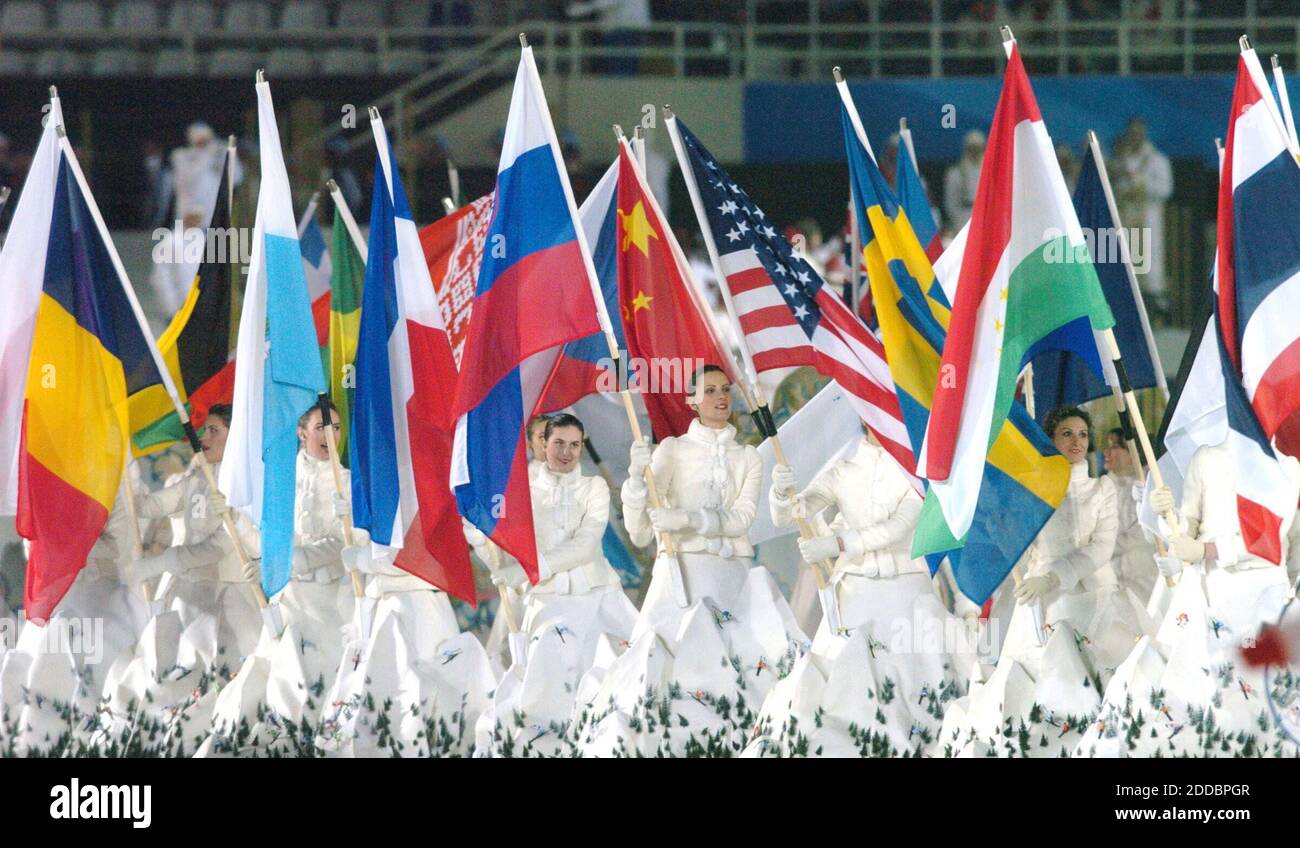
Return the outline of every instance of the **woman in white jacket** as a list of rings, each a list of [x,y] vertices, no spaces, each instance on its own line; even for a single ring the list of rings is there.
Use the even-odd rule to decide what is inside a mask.
[[[824,616],[812,649],[768,696],[763,709],[760,739],[749,747],[752,753],[785,753],[805,747],[829,756],[923,752],[936,740],[945,703],[962,693],[976,654],[965,624],[943,608],[924,560],[911,558],[912,539],[923,501],[898,465],[867,433],[852,456],[835,463],[796,496],[794,469],[778,464],[773,470],[769,505],[775,526],[793,527],[798,517],[808,518],[822,534],[799,542],[802,557],[813,567],[833,562],[829,593],[838,611],[838,633]],[[829,679],[836,679],[836,689],[827,697],[825,690]]]
[[[619,576],[605,558],[602,544],[609,517],[610,493],[603,477],[583,475],[580,465],[585,431],[580,419],[564,412],[546,419],[542,433],[543,463],[531,477],[531,500],[539,564],[539,580],[535,586],[525,588],[521,629],[529,644],[524,665],[513,665],[497,689],[493,711],[480,721],[479,753],[500,753],[508,739],[517,754],[531,744],[531,753],[554,750],[570,718],[580,677],[591,667],[602,637],[616,644],[629,638],[638,613],[623,591]],[[498,558],[488,552],[487,557],[508,567],[515,560],[502,552]],[[481,549],[484,540],[474,537]]]
[[[774,681],[807,641],[770,574],[761,567],[752,567],[753,548],[747,535],[757,509],[763,465],[756,448],[738,443],[731,416],[731,384],[722,368],[708,364],[692,377],[687,402],[698,415],[684,435],[664,439],[652,453],[647,442],[633,444],[628,480],[621,489],[625,524],[634,545],[645,545],[658,536],[660,551],[643,607],[625,651],[617,657],[600,657],[579,698],[578,742],[583,753],[600,754],[738,750],[746,730],[738,725],[751,719]],[[652,473],[660,505],[650,504],[645,472]],[[669,728],[658,724],[665,709],[678,716]],[[663,547],[665,536],[670,538],[674,557]]]
[[[1188,465],[1180,505],[1167,487],[1157,487],[1149,498],[1156,513],[1174,518],[1174,527],[1162,520],[1170,555],[1157,559],[1162,577],[1176,581],[1154,639],[1142,639],[1109,687],[1098,720],[1080,745],[1081,754],[1108,756],[1298,756],[1300,750],[1278,730],[1269,715],[1262,669],[1248,667],[1237,658],[1239,645],[1255,636],[1263,623],[1275,623],[1292,592],[1286,566],[1297,555],[1295,512],[1283,516],[1279,531],[1281,547],[1279,564],[1248,551],[1243,540],[1237,502],[1237,468],[1228,446],[1199,447]],[[1284,498],[1293,505],[1300,494],[1300,463],[1279,453],[1279,459],[1289,478]],[[1129,732],[1141,713],[1141,733]]]

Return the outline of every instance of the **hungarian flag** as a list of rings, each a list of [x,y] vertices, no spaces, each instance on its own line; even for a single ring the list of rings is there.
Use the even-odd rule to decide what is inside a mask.
[[[964,250],[959,257],[951,244],[947,252],[961,259],[955,291],[951,293],[952,312],[918,470],[928,480],[954,536],[961,539],[971,527],[991,446],[1010,415],[1020,371],[1033,355],[1044,350],[1069,350],[1097,360],[1094,332],[1114,325],[1055,154],[1016,45],[1011,41],[1004,83],[992,125]]]
[[[215,206],[205,241],[205,253],[184,303],[158,341],[159,349],[196,428],[202,427],[211,405],[231,402],[234,385],[234,363],[230,344],[232,316],[232,284],[240,260],[238,238],[231,224],[226,177],[228,170],[224,168]],[[156,452],[186,437],[170,398],[159,390],[132,394],[130,401],[133,454],[140,455]]]
[[[724,354],[702,312],[698,297],[682,274],[681,252],[654,199],[634,164],[625,140],[620,145],[617,202],[618,287],[620,311],[632,372],[649,414],[657,439],[684,434],[695,416],[686,404],[685,387],[696,367],[705,364],[721,365],[730,372],[731,357]]]
[[[341,457],[346,461],[352,409],[355,393],[355,377],[353,370],[359,332],[361,299],[365,272],[365,265],[352,241],[342,215],[336,207],[332,228],[331,247],[330,303],[327,372],[330,396],[339,414],[341,431],[338,446]]]

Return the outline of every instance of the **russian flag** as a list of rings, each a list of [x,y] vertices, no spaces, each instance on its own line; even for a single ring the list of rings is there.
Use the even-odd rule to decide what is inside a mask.
[[[1225,380],[1229,444],[1237,469],[1238,512],[1245,546],[1252,553],[1278,564],[1281,558],[1280,526],[1283,517],[1296,509],[1295,497],[1274,450],[1294,455],[1300,452],[1300,328],[1294,319],[1300,299],[1300,171],[1254,50],[1245,50],[1240,57],[1220,180],[1218,216],[1217,297],[1217,326]]]
[[[454,420],[451,400],[457,380],[452,348],[411,211],[381,118],[374,112],[371,119],[377,150],[366,273],[355,364],[357,379],[351,432],[352,490],[355,523],[369,532],[373,545],[400,548],[395,560],[397,566],[470,603],[475,603],[474,581],[456,504],[449,486]]]
[[[268,599],[286,585],[291,575],[296,493],[297,421],[326,388],[287,176],[269,84],[257,82],[262,177],[238,341],[232,420],[224,459],[220,467],[218,484],[230,503],[260,529],[262,588]]]
[[[537,580],[537,557],[531,509],[524,424],[535,413],[564,344],[602,330],[593,293],[595,273],[583,230],[577,224],[577,210],[531,49],[524,46],[514,86],[498,174],[493,219],[488,232],[457,389],[457,420],[451,479],[461,514],[519,560],[532,580]]]

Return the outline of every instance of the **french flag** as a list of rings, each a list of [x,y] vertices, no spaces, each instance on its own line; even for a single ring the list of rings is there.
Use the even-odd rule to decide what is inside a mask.
[[[602,330],[592,288],[596,275],[562,158],[531,49],[524,46],[514,86],[497,179],[494,214],[487,237],[456,393],[457,420],[451,479],[461,514],[519,561],[535,583],[538,562],[531,509],[524,424],[535,413],[565,343]]]
[[[371,121],[377,149],[368,256],[355,367],[357,376],[351,436],[353,510],[356,525],[367,530],[374,545],[400,548],[394,561],[399,567],[472,604],[476,597],[471,566],[454,498],[449,487],[454,421],[451,402],[457,378],[451,345],[411,211],[382,121],[372,110]]]
[[[1300,455],[1300,342],[1300,327],[1295,318],[1300,302],[1300,169],[1255,53],[1250,48],[1240,55],[1219,189],[1216,282],[1217,327],[1225,382],[1228,425],[1227,443],[1236,463],[1238,511],[1245,548],[1260,557],[1279,564],[1282,555],[1280,527],[1283,518],[1296,510],[1294,490],[1274,451]]]

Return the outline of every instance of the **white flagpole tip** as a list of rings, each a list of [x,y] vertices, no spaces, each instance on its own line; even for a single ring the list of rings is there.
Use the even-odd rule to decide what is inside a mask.
[[[663,108],[665,119],[670,120],[674,118],[674,114],[669,104],[665,104]]]
[[[256,72],[256,83],[260,84],[266,82],[265,78],[264,69],[259,68]]]
[[[844,82],[844,78],[840,66],[835,66],[832,68],[832,72],[834,79],[837,84]]]
[[[320,196],[320,192],[316,190],[310,198],[308,205],[309,207],[314,204],[318,204]]]
[[[637,125],[634,129],[633,136],[635,140],[640,140],[643,135],[641,126]]]
[[[618,124],[612,124],[613,131],[617,138],[621,140],[625,137],[622,127]]]
[[[907,118],[902,116],[900,119],[900,132],[908,132]]]
[[[1004,43],[1013,42],[1015,38],[1011,29],[1008,25],[1000,27],[1000,32]]]
[[[228,137],[228,148],[233,149],[237,147],[237,139],[235,134],[230,134]]]
[[[529,45],[528,44],[527,33],[519,33],[519,39],[521,47],[526,49]]]
[[[1280,68],[1279,54],[1273,54],[1271,57],[1271,64],[1274,69]]]
[[[457,210],[454,203],[450,197],[442,197],[442,203],[445,213],[449,215]]]
[[[57,86],[51,85],[49,88],[49,94],[52,99],[58,98]]]
[[[371,106],[368,110],[369,117],[371,121],[377,121],[381,120],[381,116],[379,111],[377,107]]]
[[[1239,39],[1239,45],[1242,52],[1248,51],[1252,49],[1249,36],[1243,34]]]
[[[333,194],[339,191],[338,183],[332,178],[327,181],[326,186],[328,191]]]
[[[0,189],[0,204],[6,201],[10,195],[11,191],[10,187],[6,186]]]

